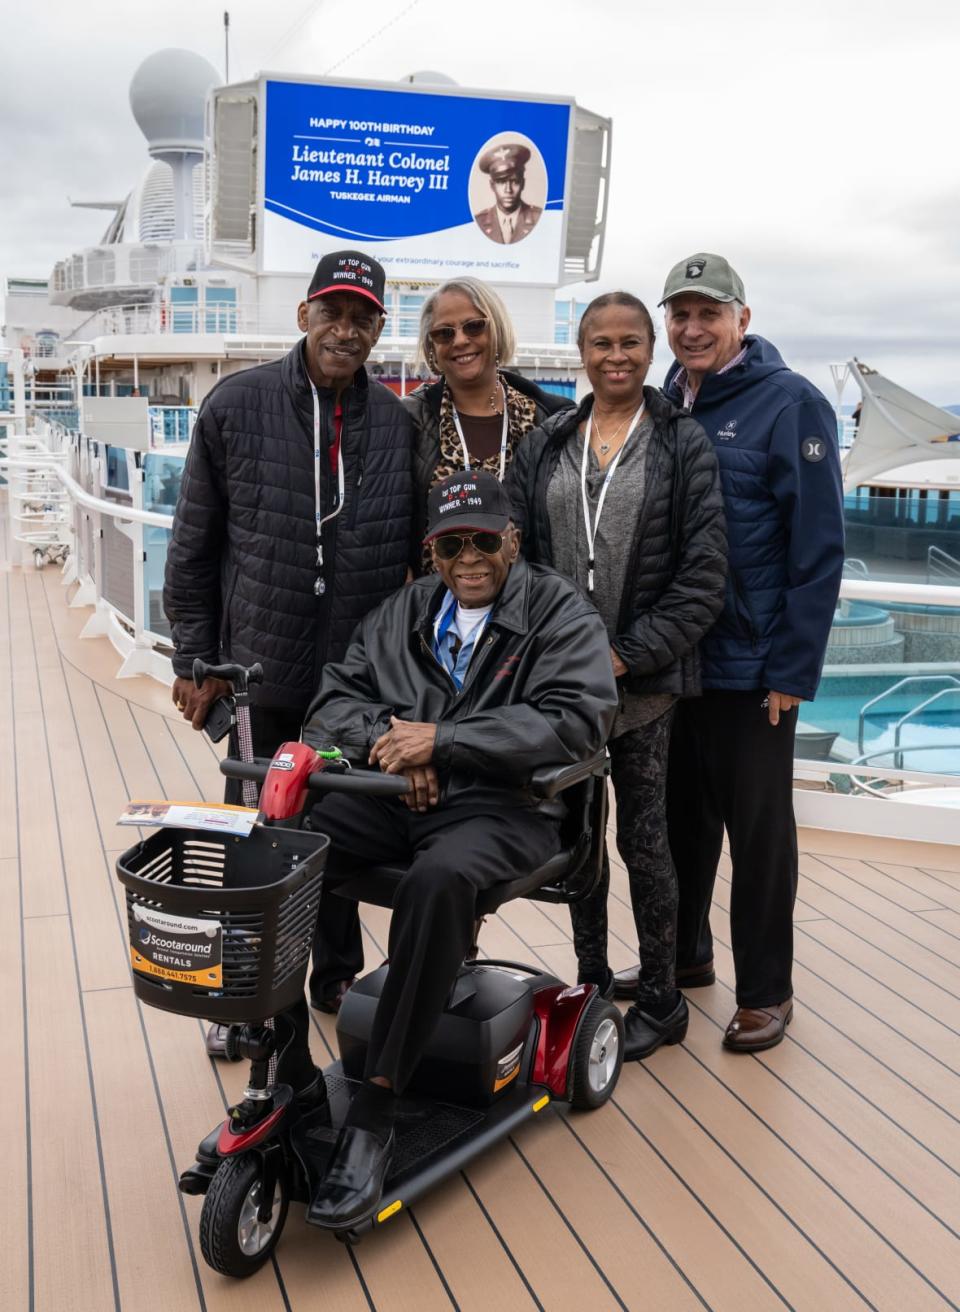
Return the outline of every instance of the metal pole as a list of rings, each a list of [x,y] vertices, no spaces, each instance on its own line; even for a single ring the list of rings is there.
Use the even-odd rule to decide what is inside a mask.
[[[850,374],[850,368],[848,362],[830,364],[830,370],[836,392],[835,411],[836,415],[838,440],[842,430],[842,400],[845,387]]]
[[[230,17],[228,11],[224,11],[223,19],[224,31],[225,53],[225,83],[229,83],[230,78],[229,69],[229,31]]]

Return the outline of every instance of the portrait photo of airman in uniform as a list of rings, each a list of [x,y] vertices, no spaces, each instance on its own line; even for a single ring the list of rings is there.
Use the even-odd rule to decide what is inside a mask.
[[[480,156],[475,167],[487,176],[495,204],[474,213],[476,223],[490,240],[500,244],[514,244],[521,241],[531,233],[541,217],[543,207],[529,203],[522,198],[526,182],[526,168],[531,156],[530,148],[519,142],[504,141],[484,151]]]

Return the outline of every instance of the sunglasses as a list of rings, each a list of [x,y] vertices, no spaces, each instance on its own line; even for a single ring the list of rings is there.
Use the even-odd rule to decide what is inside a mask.
[[[459,556],[469,542],[482,555],[493,556],[502,551],[504,539],[502,534],[489,531],[478,531],[473,533],[456,534],[452,533],[442,535],[434,539],[432,545],[436,555],[440,560],[449,561]]]
[[[440,326],[429,331],[427,335],[434,344],[441,344],[448,345],[453,342],[456,336],[458,329],[452,326]],[[474,318],[462,323],[459,328],[467,338],[474,339],[482,335],[486,329],[488,321],[484,318]]]

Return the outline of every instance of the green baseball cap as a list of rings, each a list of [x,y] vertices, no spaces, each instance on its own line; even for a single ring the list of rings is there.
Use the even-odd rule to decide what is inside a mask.
[[[722,302],[738,301],[746,304],[744,287],[741,279],[725,258],[715,254],[701,252],[682,260],[673,267],[667,277],[660,306],[680,293],[691,292]]]

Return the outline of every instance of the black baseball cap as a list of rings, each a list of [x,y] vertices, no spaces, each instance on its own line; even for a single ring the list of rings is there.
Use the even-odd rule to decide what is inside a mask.
[[[494,475],[482,471],[462,471],[444,478],[430,490],[428,497],[428,526],[425,542],[448,531],[458,532],[471,530],[501,532],[506,528],[511,518],[511,503],[502,485]]]
[[[375,304],[381,313],[385,312],[384,298],[385,290],[385,272],[379,263],[362,252],[355,250],[345,250],[324,255],[317,265],[306,296],[307,301],[338,292],[351,292],[364,296]]]

